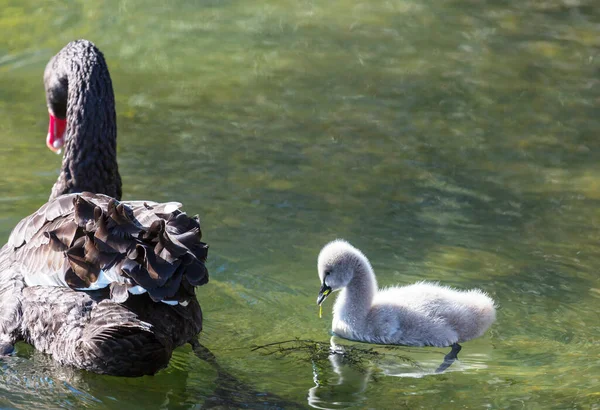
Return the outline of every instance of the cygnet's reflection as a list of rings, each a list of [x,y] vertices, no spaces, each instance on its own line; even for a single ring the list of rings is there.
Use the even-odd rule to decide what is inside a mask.
[[[364,393],[376,374],[381,374],[388,376],[417,378],[436,373],[441,366],[439,352],[425,351],[421,347],[417,353],[409,348],[404,348],[396,353],[385,352],[379,349],[387,349],[391,347],[383,347],[376,350],[370,350],[368,346],[357,351],[351,346],[339,344],[344,340],[332,335],[330,342],[330,353],[328,357],[329,367],[325,365],[325,361],[317,362],[313,360],[313,381],[315,385],[308,390],[307,402],[311,407],[321,409],[335,409],[360,406],[362,402],[366,405],[366,397]],[[419,354],[419,363],[410,358],[416,354]],[[424,360],[423,353],[430,357]]]
[[[335,336],[332,336],[330,340],[331,352],[328,358],[331,368],[321,368],[318,363],[313,362],[313,381],[316,385],[308,390],[308,403],[311,407],[321,409],[327,409],[344,408],[350,405],[356,405],[363,401],[365,397],[362,393],[366,390],[372,371],[371,366],[357,366],[344,363],[345,355],[345,350],[344,346],[335,344]]]

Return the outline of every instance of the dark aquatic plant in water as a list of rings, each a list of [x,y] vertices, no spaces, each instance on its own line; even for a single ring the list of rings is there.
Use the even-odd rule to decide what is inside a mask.
[[[260,353],[266,356],[287,357],[293,357],[311,362],[315,366],[320,366],[329,362],[329,358],[333,356],[341,358],[344,364],[364,373],[371,367],[373,363],[384,358],[393,358],[409,364],[419,370],[423,370],[417,362],[404,355],[397,353],[403,347],[387,345],[365,348],[357,345],[343,346],[329,342],[323,342],[307,339],[298,339],[294,339],[266,344],[253,347],[251,351]]]

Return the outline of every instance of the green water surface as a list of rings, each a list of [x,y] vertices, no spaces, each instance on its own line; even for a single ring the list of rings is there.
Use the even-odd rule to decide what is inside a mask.
[[[57,366],[49,358],[20,343],[16,356],[0,359],[0,408],[188,409],[207,408],[600,408],[600,53],[600,10],[594,0],[428,0],[410,1],[288,0],[50,1],[0,0],[0,237],[4,243],[14,225],[46,201],[61,161],[45,147],[47,115],[41,77],[47,60],[71,39],[84,38],[94,41],[107,57],[117,99],[119,161],[126,199],[178,200],[191,213],[199,213],[209,252],[210,283],[197,291],[206,319],[200,342],[214,354],[213,359],[197,356],[188,345],[176,351],[169,367],[152,377],[129,379],[101,376]],[[402,348],[367,357],[357,364],[335,357],[316,360],[311,354],[252,351],[252,347],[297,338],[330,343],[331,301],[326,302],[323,319],[318,319],[316,257],[322,245],[338,236],[349,240],[371,259],[381,287],[427,279],[462,288],[481,287],[498,302],[498,320],[484,337],[464,344],[459,359],[445,374],[432,374],[448,348]],[[357,345],[334,338],[335,344]]]

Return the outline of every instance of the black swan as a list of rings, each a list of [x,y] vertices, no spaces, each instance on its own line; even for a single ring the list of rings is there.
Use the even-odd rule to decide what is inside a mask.
[[[195,346],[202,327],[202,314],[194,289],[209,280],[205,264],[208,246],[202,242],[198,217],[187,217],[177,202],[121,201],[121,181],[116,162],[116,123],[112,85],[103,55],[90,41],[80,40],[69,43],[50,61],[44,75],[50,122],[47,144],[52,150],[65,149],[60,175],[52,190],[50,201],[15,227],[7,243],[0,251],[0,356],[12,353],[15,341],[24,340],[60,363],[104,374],[131,376],[153,374],[167,365],[174,349],[188,342]]]

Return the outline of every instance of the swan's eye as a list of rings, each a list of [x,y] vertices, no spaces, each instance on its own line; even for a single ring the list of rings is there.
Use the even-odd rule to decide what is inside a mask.
[[[326,270],[324,273],[325,277],[331,274],[331,270]]]

